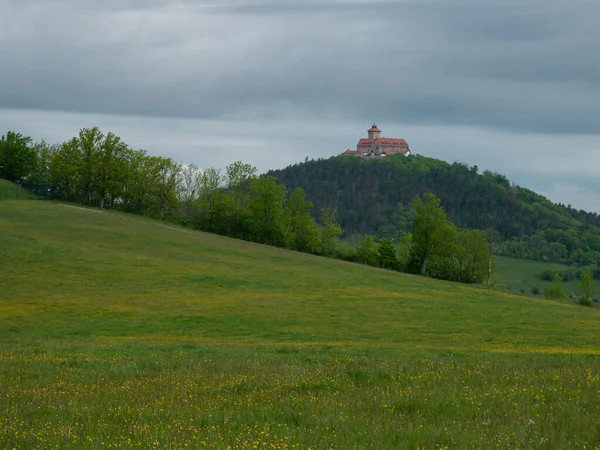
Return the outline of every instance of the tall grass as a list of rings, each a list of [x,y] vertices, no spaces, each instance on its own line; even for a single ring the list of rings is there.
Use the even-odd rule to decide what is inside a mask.
[[[600,315],[598,310],[407,275],[165,226],[161,223],[121,214],[84,210],[50,202],[0,202],[0,440],[3,448],[551,448],[600,448],[600,430],[596,424],[600,406]]]

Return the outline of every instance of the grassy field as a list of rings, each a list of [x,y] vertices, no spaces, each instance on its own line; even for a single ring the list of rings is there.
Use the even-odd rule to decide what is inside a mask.
[[[511,292],[531,295],[532,288],[538,288],[542,296],[544,292],[552,282],[543,280],[539,277],[543,272],[549,270],[553,272],[558,272],[562,270],[569,269],[569,266],[557,263],[524,260],[507,257],[497,256],[495,259],[495,272],[493,278],[498,288]],[[566,293],[578,293],[579,281],[571,281],[562,283]]]
[[[600,310],[401,274],[180,229],[137,217],[45,202],[0,201],[0,440],[3,448],[174,448],[318,448],[600,448],[600,401]]]
[[[0,200],[16,200],[35,199],[36,197],[33,193],[13,183],[3,179],[0,179]]]

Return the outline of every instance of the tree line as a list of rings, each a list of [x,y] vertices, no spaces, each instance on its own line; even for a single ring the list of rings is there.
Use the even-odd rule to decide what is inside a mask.
[[[268,172],[289,188],[302,187],[313,202],[317,210],[323,205],[334,205],[338,211],[340,223],[352,241],[368,234],[378,239],[388,238],[395,242],[399,241],[404,233],[410,232],[414,211],[410,206],[411,202],[423,192],[431,192],[438,197],[449,219],[459,227],[470,229],[494,229],[499,233],[494,242],[494,253],[524,259],[558,262],[579,266],[600,265],[600,221],[598,215],[551,202],[541,195],[512,183],[503,175],[489,171],[480,172],[478,167],[460,163],[450,163],[418,155],[366,159],[345,154],[327,159],[308,161]]]
[[[352,247],[343,244],[339,246],[338,257],[350,261],[442,279],[466,283],[479,283],[486,282],[490,286],[493,263],[490,242],[485,231],[459,228],[448,219],[439,199],[433,193],[428,193],[415,199],[410,205],[412,219],[410,232],[405,233],[396,245],[388,238],[383,238],[378,244],[373,236],[367,234]]]
[[[318,254],[331,254],[342,232],[336,221],[336,212],[328,208],[322,213],[320,226],[311,215],[312,206],[301,188],[295,189],[288,194],[287,189],[270,176],[258,177],[256,168],[241,162],[232,163],[223,171],[213,168],[202,170],[193,164],[186,165],[164,157],[149,155],[146,151],[132,149],[113,133],[105,134],[95,127],[82,129],[77,136],[61,144],[33,143],[30,138],[10,131],[0,142],[0,164],[2,177],[23,185],[40,197],[78,203],[103,209],[112,209],[180,223],[189,227],[242,239]]]
[[[61,200],[104,209],[112,209],[175,222],[192,228],[246,240],[394,270],[412,272],[439,278],[469,283],[482,282],[486,277],[491,254],[483,231],[459,229],[448,220],[438,198],[431,194],[416,199],[407,210],[406,221],[410,217],[410,232],[405,232],[397,243],[386,237],[377,242],[373,236],[367,235],[354,246],[342,243],[341,238],[344,231],[339,222],[336,208],[327,205],[322,208],[317,220],[313,217],[314,208],[301,186],[290,190],[271,175],[258,176],[256,168],[242,162],[234,162],[223,171],[213,168],[201,169],[193,164],[181,164],[169,158],[148,155],[146,151],[132,149],[113,133],[105,134],[96,127],[81,129],[78,135],[61,144],[33,143],[31,139],[14,132],[7,133],[0,141],[0,173],[2,177],[22,184],[40,197]]]

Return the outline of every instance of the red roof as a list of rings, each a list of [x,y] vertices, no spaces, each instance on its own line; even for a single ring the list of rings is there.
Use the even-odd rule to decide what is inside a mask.
[[[381,147],[408,147],[408,143],[404,139],[392,138],[381,138],[375,139],[361,138],[358,143],[356,147],[368,146],[370,147],[377,139]]]
[[[408,149],[404,149],[396,151],[394,150],[384,150],[383,149],[382,154],[388,155],[392,155],[401,153],[403,154],[408,152]]]
[[[356,150],[347,149],[344,153],[347,154],[356,154]]]
[[[378,129],[378,128],[375,123],[374,123],[370,129],[367,131],[374,132],[379,132],[382,130]]]

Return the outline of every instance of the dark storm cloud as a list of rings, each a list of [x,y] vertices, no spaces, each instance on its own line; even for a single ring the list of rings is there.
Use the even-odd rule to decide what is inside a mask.
[[[3,82],[0,86],[0,107],[140,115],[222,119],[299,117],[337,117],[368,122],[375,119],[410,124],[450,125],[455,124],[549,133],[597,133],[600,128],[600,35],[593,18],[600,16],[600,3],[574,0],[522,1],[400,1],[212,2],[164,0],[92,1],[65,0],[54,2],[8,2],[12,19],[0,19],[0,54]],[[16,17],[23,26],[11,25]]]

